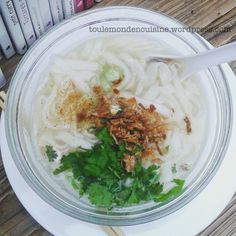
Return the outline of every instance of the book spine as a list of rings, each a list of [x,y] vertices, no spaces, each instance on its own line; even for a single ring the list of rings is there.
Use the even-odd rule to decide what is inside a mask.
[[[37,0],[27,0],[27,4],[34,29],[37,37],[40,37],[45,31],[44,26],[41,15],[39,5]]]
[[[0,5],[2,16],[13,42],[17,52],[20,54],[24,54],[26,52],[27,48],[26,42],[23,35],[15,10],[13,4],[11,0],[1,0],[0,3]]]
[[[50,7],[53,19],[54,24],[56,24],[63,20],[63,15],[62,4],[61,0],[49,0]]]
[[[94,0],[84,0],[84,5],[86,10],[87,9],[91,8],[94,4]]]
[[[75,13],[78,13],[84,10],[84,5],[83,0],[74,0],[74,3]]]
[[[74,4],[74,0],[62,0],[62,3],[64,15],[65,19],[67,19],[74,15],[75,13]]]
[[[18,16],[21,27],[22,30],[26,41],[28,46],[30,47],[35,41],[36,40],[36,36],[34,32],[33,26],[31,22],[30,15],[28,10],[27,5],[25,0],[13,0],[13,2],[17,15]]]
[[[52,18],[49,4],[48,0],[38,0],[38,4],[40,8],[41,17],[42,19],[45,31],[47,31],[53,26],[53,22]]]
[[[0,45],[0,61],[3,57],[3,55],[1,49],[1,43]]]
[[[0,14],[0,46],[5,57],[8,58],[9,58],[15,54],[15,50],[14,49],[11,41],[5,26],[2,18]]]

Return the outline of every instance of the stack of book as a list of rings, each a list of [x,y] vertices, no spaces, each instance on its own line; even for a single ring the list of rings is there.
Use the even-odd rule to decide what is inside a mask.
[[[42,35],[47,31],[54,25],[60,22],[64,19],[67,19],[76,14],[93,6],[95,2],[98,2],[102,0],[0,0],[0,60],[3,54],[8,59],[16,53],[20,54],[24,54],[29,47]]]

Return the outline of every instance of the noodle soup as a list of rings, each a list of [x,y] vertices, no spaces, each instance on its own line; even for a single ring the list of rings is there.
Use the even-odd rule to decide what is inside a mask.
[[[47,75],[44,82],[38,91],[35,107],[36,132],[38,144],[45,159],[44,162],[48,169],[54,174],[55,178],[67,179],[68,185],[79,197],[83,197],[96,206],[110,208],[115,207],[124,207],[149,201],[162,202],[168,201],[180,194],[184,186],[184,181],[194,167],[203,142],[205,126],[205,108],[202,94],[195,77],[191,76],[182,82],[178,77],[178,65],[167,65],[161,62],[148,62],[148,58],[153,55],[171,55],[175,51],[161,42],[150,38],[135,36],[114,36],[91,39],[64,55],[54,55],[51,60]]]

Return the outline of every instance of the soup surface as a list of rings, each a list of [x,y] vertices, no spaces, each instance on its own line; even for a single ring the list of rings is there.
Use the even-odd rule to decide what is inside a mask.
[[[36,133],[39,146],[47,164],[55,177],[64,176],[73,190],[81,197],[87,198],[92,204],[110,209],[115,206],[123,207],[149,201],[162,202],[168,201],[181,193],[186,179],[197,160],[203,141],[205,126],[205,108],[202,94],[196,78],[192,76],[183,81],[178,78],[178,65],[168,65],[161,62],[149,62],[148,58],[154,55],[177,55],[174,49],[154,39],[136,36],[128,36],[124,35],[91,39],[63,55],[56,55],[52,56],[45,80],[38,92],[35,107]]]

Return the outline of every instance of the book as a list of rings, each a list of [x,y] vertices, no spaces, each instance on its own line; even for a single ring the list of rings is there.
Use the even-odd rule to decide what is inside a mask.
[[[14,49],[11,41],[6,28],[5,26],[2,18],[0,14],[0,45],[2,52],[6,58],[9,58],[15,54],[15,50]]]
[[[0,0],[0,8],[3,20],[7,28],[14,45],[17,52],[17,53],[22,54],[24,54],[25,53],[27,49],[27,45],[21,29],[19,21],[14,8],[13,3],[11,0]]]
[[[85,9],[87,9],[91,8],[94,4],[94,0],[84,0],[84,5]]]
[[[44,27],[45,32],[49,30],[53,25],[53,24],[50,8],[48,0],[38,0],[39,8],[40,8],[40,12]]]
[[[21,27],[23,33],[28,46],[30,47],[35,41],[36,40],[36,36],[34,32],[33,25],[32,25],[30,16],[27,5],[25,0],[13,0],[13,3],[19,20]]]
[[[63,13],[62,4],[61,0],[49,0],[49,3],[50,7],[53,20],[53,23],[56,24],[63,20]]]
[[[74,15],[75,14],[74,1],[75,0],[62,0],[63,11],[64,13],[64,18],[67,19]]]
[[[1,44],[0,46],[0,61],[3,57],[3,55],[1,49]]]
[[[33,25],[33,27],[35,31],[37,38],[41,36],[45,31],[43,21],[41,16],[39,4],[38,0],[26,0],[30,15]]]
[[[84,10],[84,5],[83,0],[74,0],[74,5],[75,13],[78,13]]]

